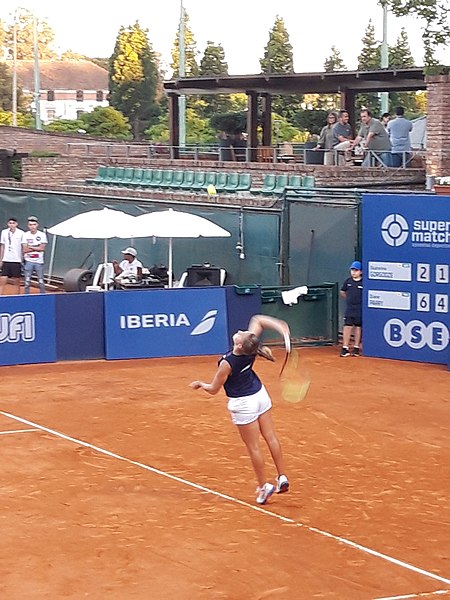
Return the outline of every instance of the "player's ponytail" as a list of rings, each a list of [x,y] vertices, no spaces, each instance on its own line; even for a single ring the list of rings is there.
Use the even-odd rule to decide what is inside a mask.
[[[272,362],[275,362],[275,358],[273,356],[271,349],[267,346],[261,345],[261,343],[258,347],[256,354]]]

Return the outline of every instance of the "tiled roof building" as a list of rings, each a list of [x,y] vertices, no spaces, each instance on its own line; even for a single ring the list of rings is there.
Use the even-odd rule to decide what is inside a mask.
[[[40,61],[39,67],[40,77],[40,108],[41,118],[44,123],[48,123],[56,119],[76,119],[82,112],[90,112],[99,106],[108,106],[108,71],[89,61],[83,60],[65,60],[63,61]],[[34,95],[34,61],[17,61],[17,75],[18,83],[26,94]]]

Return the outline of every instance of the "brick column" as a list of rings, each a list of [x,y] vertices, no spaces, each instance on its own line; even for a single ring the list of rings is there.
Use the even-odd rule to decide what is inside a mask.
[[[427,175],[434,176],[450,176],[450,75],[426,76],[427,92],[427,152],[426,167]]]

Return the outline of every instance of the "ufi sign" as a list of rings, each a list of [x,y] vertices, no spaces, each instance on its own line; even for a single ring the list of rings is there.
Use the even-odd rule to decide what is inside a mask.
[[[55,311],[55,299],[53,294],[32,294],[17,296],[0,296],[0,365],[6,365],[56,362],[56,334]]]

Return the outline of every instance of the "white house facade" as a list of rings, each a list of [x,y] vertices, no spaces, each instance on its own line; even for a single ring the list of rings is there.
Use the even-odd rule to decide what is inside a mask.
[[[43,123],[48,123],[60,119],[77,119],[82,113],[91,112],[97,107],[108,107],[108,71],[89,61],[83,60],[66,60],[64,61],[41,61],[39,65],[40,91],[40,115]],[[24,94],[34,97],[34,61],[18,61],[17,66],[17,75],[18,83]],[[33,100],[32,106],[36,105]]]

